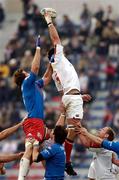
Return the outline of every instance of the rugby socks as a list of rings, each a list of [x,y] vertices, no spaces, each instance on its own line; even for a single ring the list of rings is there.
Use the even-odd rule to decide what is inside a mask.
[[[70,161],[71,153],[73,146],[73,141],[72,141],[68,139],[66,139],[65,141],[65,145],[66,159],[66,163],[69,163]]]
[[[20,160],[20,164],[19,173],[18,180],[25,180],[26,177],[29,171],[30,164],[30,160],[26,159],[28,158],[23,158]]]

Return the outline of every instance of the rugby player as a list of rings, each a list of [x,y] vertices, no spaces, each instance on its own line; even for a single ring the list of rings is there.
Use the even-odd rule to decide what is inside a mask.
[[[95,136],[89,133],[85,128],[81,128],[77,126],[76,129],[77,134],[79,134],[80,139],[83,145],[89,148],[89,150],[93,151],[94,153],[93,158],[93,162],[90,167],[89,171],[89,175],[87,176],[91,179],[90,180],[96,179],[101,180],[116,180],[116,176],[113,172],[113,164],[119,166],[119,160],[116,159],[115,154],[111,151],[107,150],[103,148],[99,148],[100,146],[97,142],[92,140],[92,136],[93,136],[103,141],[108,141],[112,142],[114,138],[115,134],[111,127],[107,127],[103,128],[99,131],[98,132],[97,136]],[[95,177],[95,178],[93,177],[94,175]]]
[[[95,166],[94,161],[92,161],[89,168],[88,175],[89,180],[97,180],[96,169],[97,169],[99,168],[95,168]],[[119,166],[118,166],[114,164],[112,164],[112,167],[110,171],[111,177],[113,177],[113,179],[117,180],[118,179],[117,176],[119,173]],[[102,153],[102,157],[103,159],[103,155]],[[100,161],[101,163],[101,160]]]
[[[67,131],[64,127],[64,126],[59,125],[55,127],[53,134],[54,143],[50,146],[39,153],[37,158],[35,162],[39,162],[44,160],[46,161],[45,174],[45,180],[64,180],[65,164],[65,151],[63,145],[64,142],[67,136]]]
[[[77,121],[81,121],[83,117],[83,102],[82,97],[80,93],[80,85],[78,76],[73,66],[68,60],[65,56],[63,51],[63,47],[61,44],[61,42],[57,31],[52,21],[51,15],[44,9],[44,17],[47,23],[50,36],[52,43],[54,47],[48,52],[48,55],[49,61],[53,71],[52,77],[55,83],[57,89],[62,95],[62,102],[64,105],[66,109],[66,115],[67,123],[68,125],[72,125],[72,121],[74,118],[77,123]],[[70,158],[73,145],[74,137],[69,139],[66,139],[65,143],[66,159],[66,169],[67,174],[72,175],[76,175],[78,174],[74,171],[70,161]],[[87,101],[90,100],[90,96],[87,96]]]
[[[14,75],[14,80],[17,85],[21,88],[23,101],[26,109],[28,113],[28,115],[23,124],[23,129],[26,135],[25,150],[25,152],[20,162],[20,166],[18,180],[24,180],[28,173],[30,165],[31,157],[33,162],[35,158],[36,160],[36,155],[39,150],[39,142],[42,143],[45,137],[46,128],[45,127],[43,119],[44,119],[44,110],[43,97],[42,88],[49,83],[50,79],[48,78],[51,77],[47,75],[47,70],[46,72],[43,77],[43,78],[37,81],[36,80],[40,66],[40,35],[37,39],[36,46],[36,50],[34,58],[31,67],[31,72],[29,73],[21,69],[17,70]],[[48,72],[49,74],[50,70],[49,68]],[[32,141],[33,139],[33,143],[32,145]]]
[[[104,148],[115,152],[115,154],[116,152],[119,158],[119,141],[111,141],[108,139],[102,139],[99,137],[93,135],[88,132],[85,128],[81,128],[82,130],[82,134],[87,137],[95,144],[99,147],[103,147]],[[78,130],[80,127],[77,127]]]

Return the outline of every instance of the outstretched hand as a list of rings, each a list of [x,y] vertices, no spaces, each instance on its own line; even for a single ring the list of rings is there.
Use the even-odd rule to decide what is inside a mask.
[[[45,8],[44,11],[44,17],[47,23],[47,24],[52,23],[52,19],[50,13],[47,12]]]
[[[76,126],[75,129],[76,134],[80,134],[85,135],[87,133],[87,129],[83,127],[79,126]]]
[[[24,154],[24,152],[20,152],[19,154],[18,152],[18,158],[21,159]]]
[[[75,131],[77,135],[80,134],[81,134],[85,135],[87,131],[87,129],[83,127],[82,128],[81,122],[76,120],[77,119],[73,119],[72,122],[72,123],[75,127]]]

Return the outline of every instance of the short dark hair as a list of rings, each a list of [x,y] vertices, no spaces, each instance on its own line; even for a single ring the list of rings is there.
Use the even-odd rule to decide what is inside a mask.
[[[22,83],[26,76],[25,75],[23,72],[23,69],[18,69],[14,74],[14,80],[16,84],[20,87]]]
[[[48,59],[50,60],[55,51],[55,49],[53,48],[49,50],[48,55]]]
[[[113,141],[115,137],[115,133],[113,129],[110,127],[108,127],[108,132],[107,130],[108,135],[109,135],[107,139],[110,141]]]
[[[54,131],[54,135],[55,137],[54,138],[56,143],[61,144],[63,144],[67,136],[67,131],[65,127],[60,125],[59,125],[55,127]]]

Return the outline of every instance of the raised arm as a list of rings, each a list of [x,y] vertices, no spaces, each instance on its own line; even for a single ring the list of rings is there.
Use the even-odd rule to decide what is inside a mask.
[[[36,43],[36,49],[35,53],[31,67],[31,72],[32,72],[37,75],[40,67],[40,62],[41,58],[40,53],[40,36],[38,36]]]
[[[66,114],[66,110],[62,102],[60,105],[60,109],[61,113],[59,118],[55,126],[60,126],[58,125],[63,126],[65,125],[66,116],[65,112]]]
[[[58,125],[64,126],[65,124],[65,119],[66,119],[64,114],[61,114],[56,124],[56,126],[60,126]]]
[[[100,138],[88,132],[87,129],[83,128],[81,128],[80,133],[81,135],[86,137],[88,141],[92,142],[90,143],[90,147],[101,147],[102,141],[104,141]]]
[[[19,127],[21,127],[21,123],[18,124],[12,127],[2,131],[1,133],[0,131],[0,140],[2,140],[13,134],[14,132],[18,130]]]
[[[79,135],[81,141],[84,146],[87,147],[99,148],[100,147],[103,140],[102,139],[97,137],[98,136],[92,135],[92,134],[88,132],[86,128],[82,127],[81,127],[80,123],[79,126],[77,122],[77,126],[75,128],[76,134]]]
[[[61,42],[57,31],[52,21],[52,19],[49,13],[46,11],[44,15],[46,21],[48,26],[50,37],[53,45],[60,44],[61,44]]]
[[[49,63],[45,73],[43,77],[44,82],[44,86],[48,85],[50,82],[52,78],[52,75],[53,71],[50,63]]]

